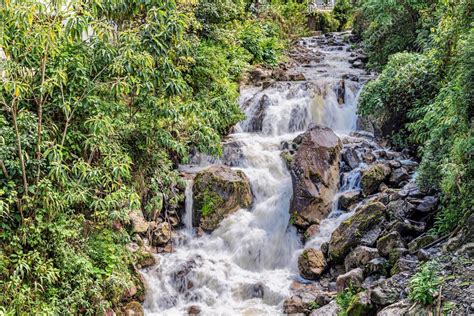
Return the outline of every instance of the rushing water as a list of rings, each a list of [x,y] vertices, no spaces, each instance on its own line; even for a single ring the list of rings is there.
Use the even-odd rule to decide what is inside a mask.
[[[183,221],[186,227],[180,232],[182,239],[171,254],[157,255],[157,265],[143,271],[147,292],[144,308],[147,315],[185,315],[189,307],[194,305],[199,307],[202,315],[247,315],[264,314],[273,315],[281,313],[283,300],[290,295],[289,289],[292,281],[298,278],[296,262],[302,246],[296,231],[289,223],[289,205],[292,194],[291,177],[280,155],[282,142],[292,140],[312,123],[328,126],[342,136],[355,129],[356,119],[357,95],[361,87],[359,82],[346,80],[342,103],[337,92],[344,74],[363,76],[362,70],[350,68],[347,45],[325,45],[325,40],[310,38],[301,41],[306,47],[320,51],[325,55],[320,67],[303,67],[295,69],[304,73],[306,80],[299,82],[279,82],[265,89],[253,87],[244,88],[241,92],[240,103],[248,118],[235,127],[235,133],[228,139],[238,145],[239,155],[231,161],[213,160],[200,157],[198,166],[185,166],[186,171],[195,171],[212,163],[226,163],[245,172],[250,181],[255,202],[250,210],[239,210],[224,220],[214,232],[200,237],[194,235],[191,225],[192,199],[192,180],[188,180],[186,191],[186,210]],[[320,232],[305,245],[318,248],[322,242],[327,241],[335,227],[353,213],[344,213],[338,210],[336,197],[333,210],[327,219],[321,222]],[[357,188],[360,175],[357,169],[343,176],[340,192]],[[337,34],[336,39],[339,44],[341,39]],[[333,47],[344,47],[337,50]]]

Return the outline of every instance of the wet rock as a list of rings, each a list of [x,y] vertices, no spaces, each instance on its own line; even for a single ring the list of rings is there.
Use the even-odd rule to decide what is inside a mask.
[[[292,109],[290,116],[289,125],[288,127],[290,132],[294,132],[303,130],[306,127],[307,121],[306,121],[308,116],[307,109],[306,107],[299,105],[298,105]]]
[[[263,95],[259,101],[257,107],[256,105],[255,111],[252,115],[250,120],[247,126],[247,131],[250,132],[258,132],[262,131],[264,118],[265,118],[266,112],[268,108],[271,104],[270,98],[266,95]]]
[[[193,270],[197,264],[194,259],[191,259],[178,266],[171,274],[173,281],[173,285],[179,293],[184,293],[193,288],[194,285],[191,279],[191,274]]]
[[[193,205],[193,225],[198,226],[205,230],[211,231],[218,227],[221,221],[230,214],[242,208],[248,208],[251,204],[253,199],[250,186],[249,181],[245,174],[239,170],[234,170],[226,166],[213,166],[197,173],[194,180],[193,193],[194,204]]]
[[[296,153],[289,166],[293,185],[293,196],[291,201],[290,210],[293,219],[300,216],[305,222],[314,223],[327,216],[331,209],[333,198],[337,189],[339,178],[339,154],[342,147],[341,142],[331,129],[319,126],[312,126],[303,134],[293,141],[296,143],[300,142]]]
[[[223,154],[222,159],[224,164],[228,166],[233,167],[240,165],[244,157],[242,150],[243,143],[238,141],[230,141],[223,144]]]
[[[370,298],[367,292],[364,291],[359,293],[354,296],[350,303],[348,308],[347,309],[347,315],[350,316],[356,316],[365,315],[363,316],[375,315],[376,311],[376,307],[371,303]]]
[[[199,306],[195,305],[191,305],[187,310],[188,315],[199,315],[201,312],[201,308]]]
[[[305,231],[304,236],[304,237],[306,241],[310,239],[314,236],[318,234],[320,230],[320,226],[317,224],[313,224]]]
[[[363,159],[366,164],[370,164],[374,162],[376,159],[376,158],[372,153],[368,152],[368,153],[363,154]]]
[[[250,284],[245,284],[240,287],[239,287],[237,295],[238,295],[239,299],[246,300],[256,298],[263,298],[265,293],[265,286],[264,284],[259,282],[260,283]]]
[[[351,270],[348,272],[337,277],[336,282],[337,291],[340,292],[345,291],[343,290],[349,287],[349,286],[356,287],[356,288],[361,287],[364,280],[363,270],[361,268],[358,268]]]
[[[346,271],[359,267],[363,267],[371,260],[379,256],[379,253],[377,249],[364,246],[358,246],[347,255],[344,262],[345,267]]]
[[[398,248],[404,248],[405,244],[400,234],[396,231],[394,231],[380,238],[377,242],[377,248],[381,255],[386,256],[388,256],[393,249]]]
[[[255,68],[250,72],[249,79],[255,84],[256,84],[271,77],[271,70],[269,70],[261,68]]]
[[[283,310],[285,314],[297,314],[304,313],[306,310],[306,304],[305,304],[300,296],[293,296],[288,299],[285,300],[283,304]]]
[[[144,316],[144,312],[142,307],[140,303],[136,301],[132,301],[127,304],[126,305],[124,308],[124,312],[125,316]]]
[[[353,148],[347,147],[342,153],[342,158],[345,163],[352,169],[354,169],[358,167],[360,163],[360,160],[355,149]]]
[[[361,193],[358,189],[353,191],[347,191],[342,193],[339,197],[338,204],[340,209],[343,210],[347,210],[351,207],[350,206],[357,202],[361,195]]]
[[[382,310],[377,313],[377,316],[403,316],[407,315],[409,309],[412,304],[407,300],[402,300],[398,302],[397,302],[382,309]]]
[[[298,259],[298,266],[300,273],[304,278],[309,279],[317,279],[325,269],[327,265],[327,263],[322,252],[313,248],[308,248],[310,249],[305,249]]]
[[[362,172],[361,182],[361,186],[363,194],[367,196],[377,191],[378,188],[383,181],[390,175],[391,169],[387,165],[383,164],[376,164],[369,167]]]
[[[336,95],[338,103],[340,104],[344,104],[345,102],[345,82],[344,80],[340,80],[336,85],[334,90],[335,90]]]
[[[159,224],[153,232],[153,237],[152,242],[154,246],[162,246],[169,242],[171,239],[172,235],[171,226],[167,223],[169,222],[164,222]]]
[[[351,218],[341,223],[339,227],[333,232],[330,239],[328,253],[330,259],[340,263],[353,247],[357,246],[364,237],[365,234],[378,227],[385,218],[385,206],[379,202],[371,202],[359,208]]]
[[[131,225],[131,232],[134,233],[143,233],[147,231],[149,226],[149,224],[145,219],[141,210],[137,209],[132,211],[128,214],[128,218]]]
[[[335,300],[320,308],[316,309],[311,312],[310,316],[334,316],[338,315],[341,311],[341,307],[337,304]]]
[[[292,73],[288,74],[288,80],[291,81],[304,81],[306,79],[304,75],[301,73]]]
[[[390,175],[389,180],[388,180],[391,185],[399,186],[403,181],[405,181],[409,180],[410,176],[407,170],[403,167],[395,169],[394,169]]]

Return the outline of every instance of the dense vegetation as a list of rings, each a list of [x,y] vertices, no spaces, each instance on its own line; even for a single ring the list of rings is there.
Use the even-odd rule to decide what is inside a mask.
[[[464,0],[446,1],[389,1],[368,0],[363,2],[354,11],[355,30],[359,30],[371,67],[382,72],[379,77],[365,86],[360,98],[360,112],[364,115],[375,117],[382,136],[388,136],[396,146],[415,148],[421,160],[417,180],[423,188],[440,190],[442,194],[442,204],[433,233],[444,234],[450,232],[465,218],[471,214],[474,207],[474,138],[473,131],[474,101],[474,53],[473,2]]]
[[[221,138],[242,116],[237,101],[239,80],[251,64],[275,65],[291,38],[300,36],[304,30],[304,5],[293,1],[274,1],[265,7],[251,1],[213,0],[189,1],[151,0],[110,1],[102,0],[52,1],[10,0],[0,5],[0,45],[1,49],[0,70],[0,280],[0,314],[98,314],[120,305],[126,291],[138,278],[134,265],[135,259],[125,246],[134,237],[128,225],[128,212],[141,208],[149,220],[174,214],[182,201],[182,184],[175,168],[177,164],[186,160],[190,150],[219,155]]]

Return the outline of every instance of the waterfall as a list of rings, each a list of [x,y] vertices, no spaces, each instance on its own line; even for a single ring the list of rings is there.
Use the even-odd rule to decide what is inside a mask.
[[[248,87],[241,90],[240,104],[247,117],[235,127],[235,133],[228,138],[239,144],[242,155],[238,162],[229,164],[242,171],[249,177],[255,201],[251,209],[237,211],[222,221],[219,227],[210,234],[192,236],[192,181],[187,179],[184,224],[185,241],[175,248],[173,253],[157,255],[157,265],[142,271],[147,291],[144,308],[147,315],[185,315],[190,306],[197,306],[204,315],[253,315],[258,314],[275,315],[281,313],[283,301],[289,294],[292,281],[298,279],[297,256],[302,250],[302,245],[295,228],[289,224],[289,206],[292,194],[291,177],[284,162],[280,156],[282,143],[290,141],[303,132],[312,123],[328,126],[342,136],[355,129],[357,98],[361,85],[358,81],[342,80],[343,75],[362,76],[362,70],[350,68],[348,45],[342,44],[341,35],[336,35],[339,45],[344,45],[344,50],[334,50],[330,45],[322,46],[315,45],[322,39],[315,37],[302,40],[302,44],[313,50],[321,50],[325,55],[322,67],[315,69],[308,67],[301,69],[307,80],[298,82],[276,82],[267,88]],[[306,243],[306,247],[319,247],[321,243],[328,240],[333,230],[352,213],[344,213],[337,209],[337,194],[331,215],[321,222],[320,232]],[[340,192],[358,188],[360,173],[357,169],[343,177]],[[225,158],[217,160],[200,155],[196,161],[199,166],[183,166],[182,170],[191,172],[213,163],[226,163]]]

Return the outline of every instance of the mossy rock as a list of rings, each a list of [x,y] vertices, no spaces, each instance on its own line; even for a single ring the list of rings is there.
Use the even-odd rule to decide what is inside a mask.
[[[357,246],[365,235],[367,233],[385,220],[385,206],[379,202],[371,202],[361,207],[361,208],[349,219],[341,223],[339,227],[332,233],[329,244],[328,255],[330,259],[336,262],[342,262],[345,257],[350,251],[353,248]]]
[[[239,170],[234,170],[226,166],[213,166],[198,173],[194,179],[193,192],[193,197],[194,201],[193,208],[193,226],[199,226],[206,231],[211,231],[218,227],[221,221],[229,215],[242,208],[248,208],[252,203],[253,198],[249,181],[245,174]]]
[[[367,169],[362,172],[361,181],[361,186],[363,194],[367,196],[377,191],[381,183],[389,176],[391,172],[391,168],[389,166],[382,164],[374,164]]]
[[[368,295],[366,292],[360,292],[353,297],[346,312],[348,316],[362,316],[375,315],[376,311],[376,307],[372,304]]]

